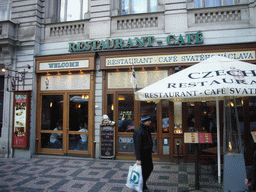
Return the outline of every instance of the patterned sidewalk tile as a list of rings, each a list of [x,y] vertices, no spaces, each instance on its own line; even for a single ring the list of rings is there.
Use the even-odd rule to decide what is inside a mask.
[[[0,158],[0,192],[18,192],[22,191],[37,192],[109,192],[132,192],[134,191],[125,186],[129,167],[134,164],[134,161],[108,160],[66,157],[36,156],[30,159]],[[148,181],[149,192],[182,192],[195,189],[195,179],[194,164],[190,164],[182,163],[178,165],[176,163],[168,162],[169,163],[154,162],[154,169]],[[204,166],[201,166],[200,187],[201,190],[209,192],[217,192],[222,191],[222,185],[218,184],[211,172],[211,170]]]

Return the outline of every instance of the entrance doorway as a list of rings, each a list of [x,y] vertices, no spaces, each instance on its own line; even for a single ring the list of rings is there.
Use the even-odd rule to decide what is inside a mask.
[[[90,138],[91,128],[87,125],[91,125],[90,119],[91,119],[89,111],[89,104],[90,102],[89,93],[79,92],[62,92],[64,93],[52,94],[41,94],[39,104],[39,111],[37,135],[38,141],[38,152],[43,153],[52,154],[50,153],[63,155],[68,154],[79,154],[83,155],[90,154]]]
[[[171,149],[170,144],[171,134],[169,126],[169,118],[173,119],[170,112],[171,112],[172,106],[170,106],[169,101],[162,101],[158,103],[141,101],[135,101],[133,92],[117,91],[114,93],[107,93],[106,97],[106,113],[110,119],[116,122],[115,137],[115,149],[117,158],[134,158],[134,153],[133,134],[135,130],[139,125],[141,116],[145,114],[150,115],[152,119],[150,127],[153,143],[153,158],[169,158]]]

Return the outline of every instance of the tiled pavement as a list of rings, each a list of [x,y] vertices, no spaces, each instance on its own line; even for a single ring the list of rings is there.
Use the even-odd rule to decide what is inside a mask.
[[[102,192],[106,191],[123,192],[133,192],[125,186],[129,166],[133,165],[134,161],[130,161],[95,159],[68,157],[43,156],[35,156],[30,159],[0,158],[0,191],[4,192],[7,191],[56,192],[78,192],[82,191],[87,192]],[[211,172],[211,168],[206,166],[201,166],[200,190],[195,190],[195,180],[194,163],[181,163],[178,165],[173,162],[154,162],[154,170],[148,181],[148,186],[151,192],[170,192],[193,191],[197,191],[218,192],[222,191],[222,187],[213,176]]]

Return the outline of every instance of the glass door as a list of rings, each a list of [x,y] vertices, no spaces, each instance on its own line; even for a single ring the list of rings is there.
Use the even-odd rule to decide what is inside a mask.
[[[85,95],[81,94],[83,95],[69,95],[69,115],[68,122],[69,120],[69,125],[67,129],[68,133],[68,139],[67,137],[68,143],[68,151],[72,153],[89,151],[88,150],[88,118],[89,114],[88,113],[89,95]]]
[[[70,153],[77,154],[84,154],[88,153],[88,136],[89,132],[88,125],[89,115],[88,111],[89,107],[89,94],[70,94],[66,92],[66,93],[55,95],[56,94],[48,95],[41,95],[41,105],[40,107],[41,111],[40,128],[38,134],[38,151],[44,153],[65,154]]]
[[[44,151],[45,149],[58,150],[57,154],[58,153],[62,153],[63,147],[63,135],[64,137],[65,133],[63,130],[63,103],[64,95],[42,95],[41,104],[41,125],[40,136],[38,137],[39,143],[39,148]]]

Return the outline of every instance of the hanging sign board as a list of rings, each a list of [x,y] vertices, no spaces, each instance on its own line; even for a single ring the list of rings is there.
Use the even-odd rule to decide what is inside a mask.
[[[205,133],[191,132],[188,132],[184,133],[184,143],[212,143],[212,137],[211,133]]]
[[[184,135],[184,143],[198,143],[198,133],[196,132],[185,132]]]
[[[100,158],[114,158],[114,126],[102,126],[101,129],[101,138],[100,142],[101,150],[100,149],[101,154]]]
[[[212,143],[212,137],[211,133],[198,133],[198,137],[199,143]]]
[[[14,95],[14,102],[13,123],[12,142],[12,147],[15,148],[19,148],[28,149],[29,147],[29,143],[30,123],[30,106],[31,96],[31,92],[15,92]]]
[[[256,143],[256,131],[252,131],[254,132],[251,132],[254,142]]]

